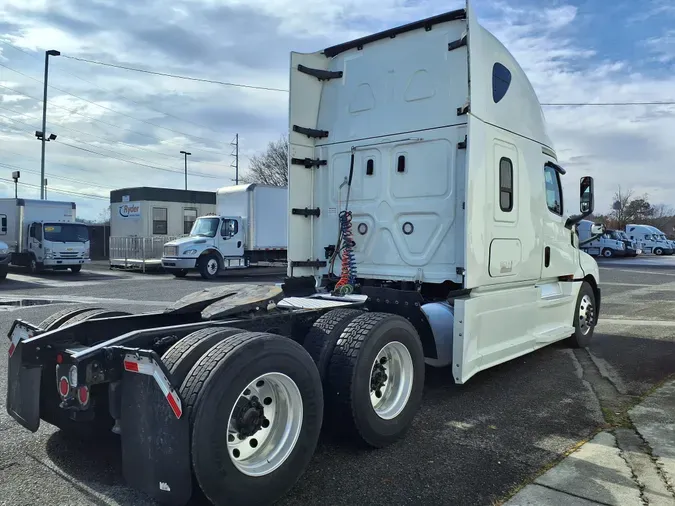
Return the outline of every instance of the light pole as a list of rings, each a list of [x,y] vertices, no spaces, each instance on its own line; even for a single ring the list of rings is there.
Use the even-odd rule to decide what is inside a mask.
[[[184,154],[185,162],[185,190],[189,189],[188,188],[187,183],[187,175],[188,171],[187,164],[187,157],[192,153],[181,150],[180,153],[183,154]]]
[[[45,70],[44,74],[43,105],[42,130],[40,136],[37,137],[41,139],[41,195],[41,199],[45,199],[45,190],[44,186],[45,172],[45,142],[47,101],[48,79],[49,56],[58,56],[62,53],[56,50],[49,50],[45,52]],[[53,140],[57,137],[53,133],[49,140]]]
[[[15,189],[15,199],[18,198],[18,181],[20,177],[20,171],[16,171],[12,172],[12,177],[14,181]]]
[[[46,178],[44,180],[44,187],[45,199],[47,199],[47,190],[48,182]]]

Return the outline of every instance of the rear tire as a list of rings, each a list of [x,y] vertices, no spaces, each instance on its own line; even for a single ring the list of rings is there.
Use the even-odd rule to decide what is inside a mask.
[[[593,289],[589,283],[584,281],[581,287],[578,295],[574,317],[574,334],[568,338],[568,344],[575,348],[585,348],[589,346],[593,336],[595,324],[597,323],[596,319],[595,304],[595,294]]]
[[[217,276],[220,266],[218,259],[216,255],[211,253],[204,256],[199,259],[199,271],[202,278],[207,279],[213,279]]]
[[[161,357],[162,361],[170,372],[175,385],[181,385],[192,368],[199,359],[211,348],[216,344],[232,336],[245,332],[241,329],[224,327],[217,327],[215,328],[205,328],[189,334],[169,348]]]
[[[67,308],[57,312],[48,317],[39,324],[38,327],[46,332],[59,328],[63,324],[72,318],[84,312],[98,311],[102,308],[88,308],[79,308],[74,310],[71,308]]]
[[[362,310],[350,309],[334,309],[321,316],[313,325],[310,329],[304,341],[304,347],[308,352],[314,361],[318,370],[323,384],[325,385],[327,379],[329,363],[337,342],[344,330],[351,321],[358,316],[364,313]]]
[[[180,389],[191,425],[191,443],[193,470],[204,495],[215,505],[239,506],[272,504],[289,491],[306,469],[316,447],[323,417],[323,395],[319,375],[309,354],[293,340],[270,334],[246,332],[223,340],[209,350],[192,368]],[[235,421],[245,434],[242,440],[227,428],[233,426]],[[236,408],[245,403],[244,410],[237,413]]]
[[[330,418],[336,426],[370,446],[380,448],[388,445],[399,439],[407,432],[421,404],[425,372],[424,354],[419,336],[412,324],[403,317],[386,313],[365,313],[350,321],[337,343],[330,362],[328,374]]]

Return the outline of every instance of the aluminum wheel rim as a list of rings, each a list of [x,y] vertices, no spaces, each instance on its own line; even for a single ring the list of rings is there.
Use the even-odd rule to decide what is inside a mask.
[[[228,453],[232,462],[239,471],[250,476],[264,476],[274,471],[285,462],[292,452],[300,434],[303,418],[303,403],[300,391],[295,382],[284,374],[275,372],[261,375],[250,383],[241,393],[230,414],[228,425],[227,442]],[[262,405],[263,415],[262,425],[254,434],[241,438],[237,429],[237,419],[241,420],[241,410],[237,407],[255,400]]]
[[[214,274],[217,272],[218,262],[214,259],[210,259],[207,263],[207,270],[210,274]]]
[[[401,342],[390,342],[381,349],[372,365],[371,370],[370,401],[375,412],[382,419],[390,420],[399,415],[404,409],[409,399],[413,385],[414,367],[412,358],[407,348]],[[384,372],[385,377],[379,374]]]
[[[587,335],[589,333],[592,326],[594,322],[594,308],[590,296],[584,294],[580,302],[579,311],[579,326],[580,330],[583,335]]]

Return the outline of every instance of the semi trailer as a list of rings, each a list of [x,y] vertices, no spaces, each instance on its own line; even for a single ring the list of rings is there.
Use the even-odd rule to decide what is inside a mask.
[[[580,250],[576,224],[594,211],[593,178],[581,177],[579,214],[563,209],[562,179],[566,171],[558,162],[537,97],[521,67],[500,42],[477,23],[469,3],[463,8],[311,53],[290,54],[288,249],[288,274],[281,285],[216,286],[191,294],[157,313],[126,314],[99,308],[65,309],[36,324],[17,319],[10,328],[7,410],[26,430],[37,431],[42,420],[83,437],[109,431],[119,435],[125,481],[164,504],[185,505],[198,487],[213,505],[267,505],[284,496],[306,471],[322,429],[338,432],[366,446],[380,449],[402,438],[409,429],[422,400],[426,365],[444,368],[457,384],[464,384],[480,371],[564,339],[572,347],[586,347],[591,342],[602,302],[596,260]],[[593,234],[603,234],[602,226],[593,225]]]
[[[178,277],[185,277],[191,270],[197,270],[204,279],[213,279],[221,269],[245,268],[257,263],[286,261],[288,235],[287,226],[288,188],[251,183],[220,188],[216,196],[216,214],[197,217],[189,236],[171,241],[165,244],[162,258],[162,268]]]

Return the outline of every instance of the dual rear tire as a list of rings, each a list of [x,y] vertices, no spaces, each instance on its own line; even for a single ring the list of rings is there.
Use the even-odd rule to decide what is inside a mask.
[[[425,373],[424,354],[420,339],[414,327],[403,317],[386,313],[373,313],[349,309],[336,309],[325,314],[314,324],[305,341],[305,347],[313,358],[321,376],[326,400],[326,420],[332,431],[340,433],[368,446],[380,448],[393,443],[402,437],[409,429],[421,403]]]

